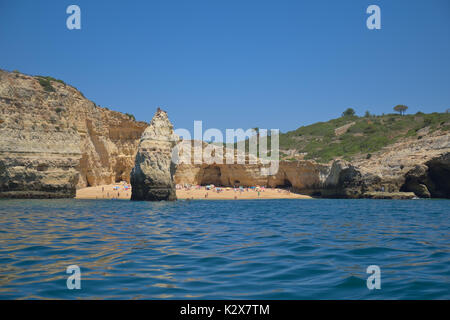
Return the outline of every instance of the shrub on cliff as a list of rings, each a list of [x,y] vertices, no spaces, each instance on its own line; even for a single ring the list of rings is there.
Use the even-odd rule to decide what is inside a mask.
[[[66,83],[62,80],[54,78],[50,76],[36,76],[40,79],[44,79],[50,81],[48,82],[53,81],[60,83],[64,85],[66,85]]]
[[[50,92],[54,92],[55,90],[51,83],[49,79],[42,77],[38,77],[37,79],[45,91]]]
[[[128,117],[134,121],[136,120],[134,115],[129,113],[125,113]]]

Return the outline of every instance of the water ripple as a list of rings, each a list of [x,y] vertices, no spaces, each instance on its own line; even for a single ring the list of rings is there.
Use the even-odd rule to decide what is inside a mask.
[[[11,299],[215,299],[450,299],[450,232],[448,200],[391,201],[375,200],[273,200],[241,201],[181,201],[170,203],[158,203],[100,200],[1,200],[0,208],[0,298]],[[366,267],[373,264],[379,265],[382,271],[382,290],[368,290],[366,286]],[[80,266],[82,273],[82,290],[68,290],[66,268],[73,264]]]

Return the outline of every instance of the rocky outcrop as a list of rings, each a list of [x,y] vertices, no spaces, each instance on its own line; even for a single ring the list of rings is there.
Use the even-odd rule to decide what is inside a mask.
[[[325,182],[323,190],[321,192],[321,197],[334,198],[358,198],[381,199],[410,199],[416,196],[411,192],[402,192],[390,188],[386,188],[386,182],[380,177],[371,173],[366,172],[348,162],[339,160],[333,162],[330,173]]]
[[[361,198],[372,199],[387,199],[398,200],[415,199],[416,195],[412,192],[367,192],[363,194],[362,193]]]
[[[21,152],[3,152],[0,161],[0,198],[67,198],[74,197],[76,190],[75,186],[78,180],[79,173],[76,169],[78,155],[75,153],[63,153],[59,151],[40,150]]]
[[[135,161],[135,165],[131,172],[131,179],[132,191],[131,200],[145,200],[149,201],[170,200],[176,200],[176,193],[173,178],[175,170],[175,165],[172,161],[172,151],[179,139],[174,133],[172,124],[169,120],[166,112],[158,108],[158,109],[150,124],[143,133],[140,140]]]
[[[421,165],[417,165],[406,174],[404,184],[401,188],[402,191],[407,191],[414,192],[417,196],[425,198],[450,198],[450,152],[443,155],[432,159]]]
[[[348,162],[344,161],[334,161],[331,167],[330,173],[325,182],[324,187],[320,195],[326,197],[347,198],[357,198],[366,191],[366,185],[361,172]]]
[[[325,182],[325,187],[320,194],[325,197],[348,198],[399,199],[408,199],[416,196],[422,198],[450,198],[450,152],[431,159],[424,163],[416,165],[404,174],[400,172],[399,174],[380,175],[374,174],[373,167],[370,171],[363,167],[357,167],[345,161],[335,161],[331,167],[330,174]]]
[[[438,157],[432,159],[426,162],[428,169],[428,173],[429,179],[433,182],[427,187],[430,191],[432,197],[441,198],[450,198],[450,152]]]
[[[403,191],[407,191],[414,192],[418,197],[425,198],[430,198],[431,194],[428,188],[431,187],[432,183],[428,176],[428,167],[425,165],[416,165],[414,168],[407,172],[404,184],[401,189]]]
[[[421,140],[416,138],[403,140],[384,148],[380,151],[372,154],[370,160],[363,157],[352,160],[352,165],[360,171],[362,175],[379,177],[378,182],[372,185],[372,191],[396,192],[403,191],[417,192],[416,196],[423,197],[427,197],[427,191],[420,184],[426,185],[431,183],[418,183],[413,187],[406,187],[405,184],[412,186],[412,182],[417,181],[424,181],[423,177],[418,180],[411,175],[418,177],[421,175],[420,170],[424,170],[428,172],[428,167],[427,163],[436,163],[435,168],[441,174],[434,174],[435,180],[439,180],[439,176],[445,177],[446,170],[441,170],[437,168],[445,168],[445,154],[450,153],[450,135],[446,132],[435,131],[436,132],[421,136]],[[438,189],[445,189],[445,183],[440,181]],[[441,197],[436,193],[430,194],[431,197]]]
[[[87,99],[76,89],[62,82],[34,77],[14,72],[12,73],[0,70],[0,197],[30,197],[34,198],[51,197],[73,197],[77,187],[91,186],[112,183],[123,180],[128,181],[140,136],[148,124],[134,121],[129,116],[99,107]]]

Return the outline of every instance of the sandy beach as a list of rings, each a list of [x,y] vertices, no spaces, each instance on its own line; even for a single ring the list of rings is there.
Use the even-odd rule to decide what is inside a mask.
[[[191,199],[214,200],[231,200],[254,199],[311,199],[310,196],[293,193],[283,189],[273,188],[268,188],[258,191],[246,188],[242,190],[231,188],[222,188],[220,192],[218,192],[211,190],[206,190],[204,186],[197,188],[197,187],[178,189],[176,191],[178,199]],[[79,189],[77,190],[76,199],[130,199],[131,195],[131,188],[125,191],[125,186],[122,184],[117,184],[115,185],[104,185]],[[118,187],[119,189],[113,189]]]

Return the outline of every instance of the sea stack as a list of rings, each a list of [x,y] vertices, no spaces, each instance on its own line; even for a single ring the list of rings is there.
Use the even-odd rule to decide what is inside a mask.
[[[177,135],[174,134],[173,127],[166,112],[158,108],[150,124],[143,133],[140,140],[135,160],[135,165],[131,172],[130,179],[132,190],[131,200],[159,201],[164,200],[176,200],[176,191],[173,176],[175,172],[175,165],[172,161],[172,151],[179,139]]]

